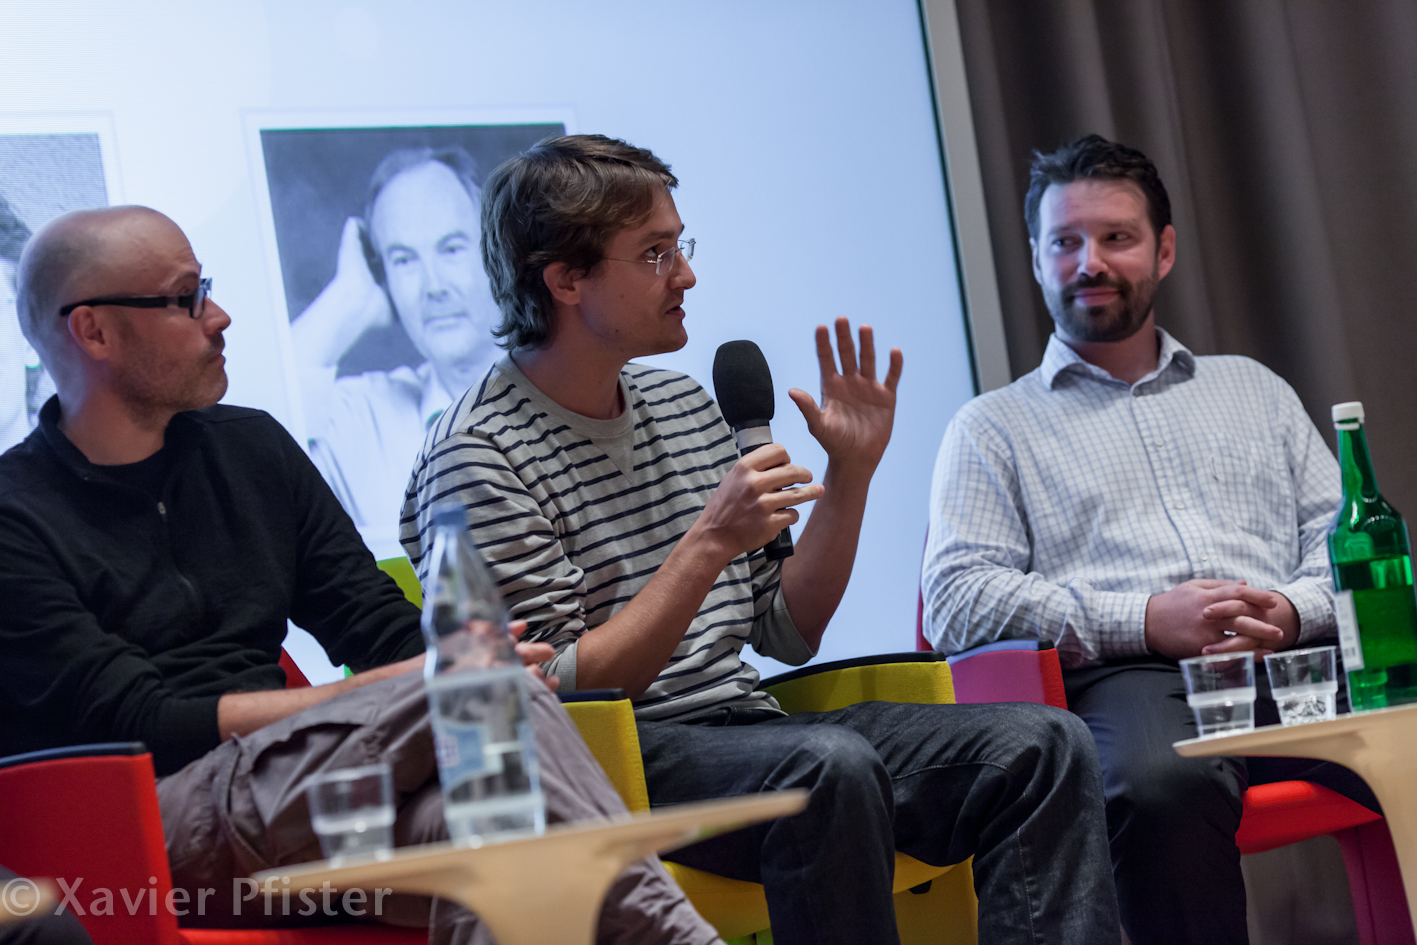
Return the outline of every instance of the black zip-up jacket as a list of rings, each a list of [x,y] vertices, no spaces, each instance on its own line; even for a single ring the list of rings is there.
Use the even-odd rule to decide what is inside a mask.
[[[334,663],[363,670],[422,652],[418,611],[376,564],[347,515],[300,447],[274,419],[260,410],[221,406],[176,415],[166,431],[167,473],[158,498],[88,462],[57,427],[59,404],[53,397],[40,412],[40,424],[25,441],[0,456],[0,756],[64,745],[111,741],[143,741],[152,752],[158,775],[174,772],[219,745],[216,702],[227,692],[280,689],[286,682],[278,660],[288,618],[317,637]]]

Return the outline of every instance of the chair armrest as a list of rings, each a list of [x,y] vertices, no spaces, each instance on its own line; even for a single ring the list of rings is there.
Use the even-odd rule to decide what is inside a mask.
[[[1321,785],[1306,781],[1282,781],[1251,786],[1242,797],[1243,813],[1235,842],[1243,854],[1262,852],[1320,835],[1333,834],[1346,829],[1382,820],[1383,816]]]
[[[862,701],[879,701],[899,703],[954,703],[955,697],[950,668],[942,654],[930,652],[913,652],[882,655],[830,662],[775,676],[760,683],[759,688],[769,692],[788,713],[807,711],[829,711]]]
[[[1050,640],[1029,640],[1025,641],[1003,641],[971,649],[948,657],[953,675],[957,700],[961,703],[1026,702],[1046,704],[1065,709],[1067,704],[1058,654]]]
[[[148,748],[141,742],[115,742],[70,746],[48,749],[0,758],[0,769],[16,767],[37,762],[77,758],[111,756],[136,756],[146,754]]]
[[[617,688],[579,690],[565,693],[557,693],[558,698],[563,705],[567,704],[589,702],[601,702],[627,700],[628,697],[624,689]]]
[[[287,689],[309,688],[311,684],[308,679],[286,650],[282,646],[279,664],[285,673]]]
[[[600,689],[571,692],[559,695],[561,702],[586,743],[629,810],[633,812],[649,810],[649,801],[634,714],[632,705],[622,689]]]

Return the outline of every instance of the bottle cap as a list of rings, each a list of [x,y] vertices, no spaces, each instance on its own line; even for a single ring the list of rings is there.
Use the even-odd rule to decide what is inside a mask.
[[[1341,403],[1332,406],[1331,410],[1332,420],[1336,425],[1341,423],[1350,424],[1355,421],[1360,424],[1364,421],[1364,410],[1361,402],[1354,401]]]

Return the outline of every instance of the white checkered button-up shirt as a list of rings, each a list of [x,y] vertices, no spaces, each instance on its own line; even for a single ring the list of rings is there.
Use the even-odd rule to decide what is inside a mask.
[[[1053,335],[1040,367],[1005,388],[982,395],[962,407],[946,431],[934,471],[929,538],[922,570],[925,635],[938,650],[951,653],[1003,639],[1051,639],[1069,668],[1145,653],[1144,618],[1148,597],[1195,578],[1241,579],[1288,596],[1300,618],[1300,642],[1331,634],[1335,626],[1325,536],[1342,494],[1338,465],[1289,385],[1252,359],[1235,356],[1198,357],[1161,330],[1159,368],[1130,386],[1083,359]]]

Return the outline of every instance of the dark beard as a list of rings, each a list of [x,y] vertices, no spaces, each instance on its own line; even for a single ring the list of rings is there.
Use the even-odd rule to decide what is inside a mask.
[[[1051,316],[1062,334],[1075,341],[1092,342],[1117,342],[1129,338],[1142,328],[1151,312],[1159,280],[1155,266],[1147,278],[1137,282],[1103,274],[1093,277],[1083,277],[1055,292],[1044,291],[1045,300]],[[1108,305],[1081,307],[1074,303],[1079,290],[1101,287],[1115,288],[1119,296]]]

